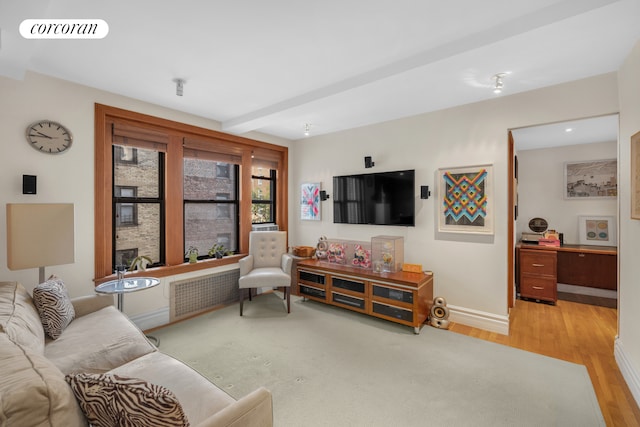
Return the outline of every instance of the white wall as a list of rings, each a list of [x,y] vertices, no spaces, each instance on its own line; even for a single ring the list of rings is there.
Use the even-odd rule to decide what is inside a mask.
[[[434,270],[434,294],[444,296],[452,308],[452,316],[463,322],[506,333],[508,320],[507,283],[509,266],[507,262],[508,248],[507,232],[508,206],[508,129],[598,115],[616,113],[618,109],[616,74],[609,74],[539,90],[351,130],[302,140],[293,144],[290,154],[293,163],[290,197],[290,234],[293,245],[315,245],[319,236],[364,240],[376,235],[396,235],[405,237],[405,262],[421,263],[424,269]],[[322,204],[322,222],[299,221],[299,185],[304,182],[321,182],[324,189],[332,195],[332,175],[365,172],[363,158],[370,154],[376,163],[375,171],[416,169],[417,225],[410,228],[333,224],[331,199]],[[437,196],[424,201],[419,199],[419,185],[436,186],[434,174],[438,168],[481,164],[493,163],[495,191],[495,234],[491,240],[459,236],[447,240],[436,238],[435,227]]]
[[[0,144],[3,153],[0,165],[0,280],[18,280],[30,291],[38,282],[38,269],[15,271],[8,270],[6,260],[5,203],[44,203],[67,202],[74,203],[76,228],[75,243],[76,263],[46,268],[46,275],[55,273],[65,281],[72,296],[93,294],[94,264],[94,103],[100,103],[219,131],[220,123],[98,90],[33,73],[27,73],[23,81],[0,77]],[[25,129],[30,123],[41,119],[50,119],[68,126],[74,137],[73,147],[62,155],[50,155],[39,153],[28,146],[25,137]],[[185,275],[162,278],[162,285],[147,291],[125,295],[125,313],[132,315],[167,309],[169,295],[168,282],[183,279]],[[22,174],[37,175],[37,195],[22,195]],[[289,145],[290,141],[256,133],[247,136],[251,138],[281,145]]]
[[[638,43],[619,71],[620,123],[619,166],[620,221],[619,258],[620,273],[619,280],[619,301],[618,305],[619,333],[615,348],[616,360],[637,402],[640,402],[640,326],[640,264],[639,260],[640,246],[640,221],[630,219],[630,184],[631,180],[630,161],[630,137],[640,131],[640,60],[640,43]]]
[[[613,198],[595,199],[565,199],[563,195],[564,187],[564,163],[568,161],[580,161],[610,159],[617,158],[618,145],[616,141],[606,142],[541,149],[518,151],[518,207],[519,215],[516,228],[516,238],[519,239],[523,231],[530,232],[528,225],[530,219],[537,217],[546,219],[550,229],[554,229],[564,234],[564,242],[568,244],[578,244],[578,215],[608,215],[617,216],[617,199]]]

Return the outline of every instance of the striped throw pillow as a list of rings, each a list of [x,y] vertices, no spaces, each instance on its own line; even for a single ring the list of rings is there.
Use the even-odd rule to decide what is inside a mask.
[[[162,386],[149,383],[141,379],[123,377],[113,374],[100,374],[78,373],[70,374],[65,377],[89,423],[96,427],[111,427],[115,426],[134,427],[188,427],[189,423],[183,410],[174,393]]]
[[[59,338],[62,333],[75,317],[75,312],[66,288],[62,280],[52,275],[48,280],[36,286],[33,291],[33,300],[40,316],[43,327],[46,333],[53,339]]]

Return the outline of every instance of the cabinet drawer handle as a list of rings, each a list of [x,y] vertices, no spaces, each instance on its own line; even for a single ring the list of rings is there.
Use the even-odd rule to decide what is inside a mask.
[[[546,265],[542,264],[534,263],[531,265],[534,267],[543,267]]]
[[[534,286],[532,286],[533,289],[538,290],[544,290],[544,287]]]
[[[579,257],[583,257],[587,256],[583,253],[578,254]]]

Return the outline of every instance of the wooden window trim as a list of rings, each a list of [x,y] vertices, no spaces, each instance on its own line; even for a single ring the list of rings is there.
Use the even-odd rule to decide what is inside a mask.
[[[167,151],[165,168],[166,214],[165,234],[166,252],[166,265],[131,275],[141,274],[163,277],[235,263],[247,253],[249,236],[251,228],[251,156],[254,150],[277,161],[279,177],[277,183],[276,196],[278,217],[277,222],[280,230],[286,230],[288,222],[288,147],[281,146],[169,120],[96,103],[95,108],[95,182],[94,186],[95,204],[95,248],[94,281],[98,284],[113,278],[112,265],[112,125],[117,123],[119,129],[132,127],[144,128],[148,135],[166,135],[168,139],[163,139]],[[207,141],[226,148],[228,152],[240,156],[240,213],[239,254],[218,260],[214,259],[201,261],[195,264],[185,263],[183,250],[183,202],[182,179],[184,147],[183,141]]]

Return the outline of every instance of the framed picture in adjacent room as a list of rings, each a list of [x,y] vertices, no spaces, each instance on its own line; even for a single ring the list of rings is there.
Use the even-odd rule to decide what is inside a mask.
[[[611,246],[617,246],[617,225],[615,216],[578,216],[579,226],[579,234],[578,238],[579,244],[584,245]]]
[[[305,183],[301,185],[301,196],[300,200],[301,220],[321,221],[320,196],[320,183]]]
[[[438,232],[464,233],[490,235],[494,233],[493,208],[494,203],[493,196],[493,165],[477,165],[464,167],[442,168],[438,169]]]
[[[631,136],[631,169],[630,173],[631,183],[631,219],[640,219],[640,132],[639,132]]]
[[[572,162],[566,162],[564,166],[564,198],[576,200],[579,199],[594,199],[617,198],[617,159],[605,159],[603,160],[596,160]]]

